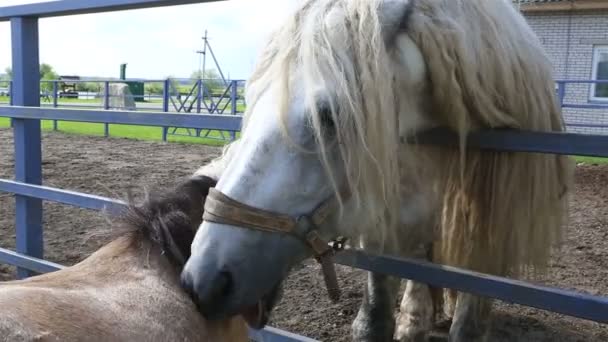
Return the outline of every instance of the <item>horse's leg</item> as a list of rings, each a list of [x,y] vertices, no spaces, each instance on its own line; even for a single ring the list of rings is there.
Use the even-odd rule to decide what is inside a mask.
[[[457,298],[453,319],[449,334],[449,342],[470,342],[486,341],[489,330],[490,320],[490,313],[493,302],[489,299],[476,296],[467,293],[459,292]]]
[[[394,304],[401,280],[388,276],[369,272],[367,284],[365,288],[363,300],[356,318],[352,324],[353,341],[358,342],[379,342],[392,341],[394,333]]]
[[[434,323],[434,304],[431,289],[428,285],[408,280],[406,284],[406,288],[401,302],[399,314],[397,318],[397,324],[395,338],[401,342],[411,342],[426,341]],[[417,257],[426,256],[423,258],[428,259],[429,253],[425,250],[423,254],[419,254]]]
[[[399,342],[418,342],[427,341],[430,332],[433,326],[434,311],[431,291],[428,285],[409,280],[406,285],[406,289],[401,303],[400,310],[397,320],[397,327],[395,337]]]

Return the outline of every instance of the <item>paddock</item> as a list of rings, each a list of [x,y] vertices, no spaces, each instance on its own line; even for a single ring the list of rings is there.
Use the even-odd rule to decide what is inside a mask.
[[[114,198],[125,198],[129,190],[139,197],[145,187],[169,187],[218,154],[220,148],[202,145],[154,142],[125,139],[71,135],[55,132],[44,132],[43,137],[43,179],[44,185]],[[551,263],[550,278],[539,281],[543,284],[580,291],[594,295],[608,296],[608,185],[608,165],[583,164],[577,167],[575,194],[572,199],[571,226],[567,241],[561,253]],[[338,265],[339,278],[344,290],[343,300],[332,305],[327,297],[317,265],[310,260],[290,275],[285,286],[285,295],[273,315],[272,326],[323,341],[348,341],[350,326],[361,299],[364,282],[364,271]],[[500,302],[494,314],[494,323],[491,341],[608,341],[608,326],[526,307]],[[108,241],[102,229],[108,226],[102,214],[98,212],[44,201],[44,217],[45,259],[65,265],[71,265],[83,259]],[[0,247],[15,249],[14,215],[15,211],[13,195],[0,194]],[[12,178],[13,162],[13,138],[11,129],[0,129],[0,178]],[[0,281],[15,278],[15,269],[0,263]],[[446,341],[441,329],[437,329],[435,341]]]

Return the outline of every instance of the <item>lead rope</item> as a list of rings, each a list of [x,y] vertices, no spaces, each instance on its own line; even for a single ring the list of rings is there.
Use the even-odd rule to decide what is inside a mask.
[[[322,239],[319,235],[316,230],[313,230],[308,233],[306,238],[309,244],[312,248],[314,252],[315,258],[320,265],[323,277],[330,300],[335,303],[339,301],[341,296],[341,291],[338,283],[336,271],[335,270],[334,255],[338,250]]]
[[[330,251],[323,255],[314,258],[319,262],[329,298],[334,303],[339,302],[341,295],[341,291],[339,286],[335,269],[334,254],[343,250],[346,242],[346,238],[340,237],[332,241],[331,244]]]

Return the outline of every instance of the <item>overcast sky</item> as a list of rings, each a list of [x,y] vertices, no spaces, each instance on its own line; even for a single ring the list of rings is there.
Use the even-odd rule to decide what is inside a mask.
[[[202,47],[202,37],[206,28],[209,32],[210,42],[224,72],[234,79],[247,79],[264,40],[270,31],[279,24],[282,19],[289,15],[299,0],[232,0],[196,5],[189,5],[45,19],[40,20],[40,62],[51,64],[60,75],[118,77],[120,63],[128,63],[127,78],[163,78],[170,75],[176,77],[189,77],[192,72],[198,69],[199,56],[194,52]],[[11,64],[10,24],[2,22],[0,26],[0,73]],[[45,2],[41,0],[0,0],[0,7],[26,3]]]

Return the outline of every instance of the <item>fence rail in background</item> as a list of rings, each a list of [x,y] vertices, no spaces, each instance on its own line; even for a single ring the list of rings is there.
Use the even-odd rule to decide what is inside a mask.
[[[190,113],[239,115],[243,113],[246,106],[244,98],[244,80],[231,80],[224,86],[222,80],[172,79],[157,80],[151,79],[128,79],[124,80],[116,79],[107,80],[91,79],[70,79],[68,80],[42,80],[41,84],[45,90],[41,91],[41,106],[45,107],[50,106],[54,108],[109,109],[144,111],[183,112]],[[608,80],[556,80],[556,90],[562,109],[604,110],[606,119],[599,123],[568,118],[566,114],[566,124],[568,128],[585,128],[608,129],[608,101],[591,100],[588,96],[573,102],[566,102],[568,85],[587,85],[591,87],[598,84],[608,84]],[[115,83],[132,83],[135,82],[146,84],[157,84],[155,91],[141,94],[132,94],[125,97],[138,101],[133,109],[114,108],[110,105],[111,99],[118,96],[109,94],[109,85]],[[196,137],[209,137],[210,130],[190,128],[165,127],[162,134],[162,140],[167,141],[169,135],[178,135]],[[61,83],[89,84],[89,86],[77,91],[78,99],[67,97],[63,99],[59,88]],[[3,94],[10,95],[13,83],[9,80],[0,80],[0,98]],[[12,105],[12,96],[8,96],[4,101],[0,100],[0,105],[5,104]],[[219,130],[222,140],[231,140],[235,138],[231,133],[227,139]],[[98,83],[96,92],[87,88],[93,83]],[[109,133],[108,123],[105,123],[104,133],[107,137]],[[58,130],[58,124],[54,120],[53,125],[54,130]]]
[[[20,267],[20,276],[29,275],[25,271],[45,272],[59,269],[63,266],[40,260],[43,256],[41,200],[49,200],[95,210],[108,210],[112,213],[119,213],[125,204],[116,200],[43,186],[41,180],[41,140],[40,119],[172,127],[187,127],[224,130],[234,132],[240,130],[241,118],[237,115],[167,114],[171,102],[170,86],[164,85],[162,109],[156,112],[115,111],[55,108],[40,108],[40,87],[38,67],[38,17],[44,17],[207,2],[202,0],[108,0],[102,3],[96,0],[66,0],[54,2],[0,8],[0,21],[11,20],[14,80],[11,86],[11,99],[15,106],[0,106],[0,115],[14,118],[16,180],[0,180],[0,191],[14,193],[17,199],[16,210],[17,252],[0,249],[0,261]],[[336,261],[342,264],[480,295],[487,296],[604,323],[608,323],[608,298],[529,284],[504,278],[496,277],[411,259],[400,259],[384,256],[367,254],[356,250],[347,250],[338,254]],[[608,137],[565,133],[541,133],[507,130],[478,132],[468,138],[470,147],[493,150],[569,154],[608,157]],[[417,141],[421,143],[456,146],[457,141],[455,133],[438,129],[418,135]],[[311,339],[269,328],[260,332],[251,331],[252,338],[265,341],[312,341]],[[558,83],[558,93],[563,104],[565,88]],[[191,91],[189,97],[202,91],[200,87]],[[103,108],[108,109],[108,97],[103,100]],[[184,101],[179,104],[177,108],[186,108]],[[109,83],[104,83],[106,95]]]
[[[20,5],[4,7],[0,7],[0,22],[7,21],[17,17],[31,17],[42,18],[63,16],[85,14],[99,13],[128,10],[161,7],[195,4],[223,1],[226,0],[106,0],[102,1],[96,0],[63,0],[59,1],[50,1],[42,3]]]
[[[162,80],[121,79],[105,80],[77,79],[41,80],[41,107],[138,111],[160,111],[170,113],[186,113],[232,115],[238,115],[244,111],[245,103],[243,95],[245,80],[232,80],[228,81],[213,79],[183,79],[174,78]],[[219,138],[215,138],[209,135],[215,130],[190,127],[163,127],[161,137],[163,141],[167,141],[169,135],[197,137],[230,141],[235,139],[234,132],[227,132],[227,137],[222,130],[217,130]],[[111,85],[119,83],[126,84],[129,88],[138,82],[142,92],[122,95],[112,94]],[[8,93],[8,100],[0,103],[12,105],[11,80],[0,81],[0,96],[4,93]],[[104,136],[108,137],[110,133],[109,123],[104,122]],[[56,132],[59,128],[58,120],[53,120],[53,128]],[[155,89],[146,90],[147,84],[156,84]],[[113,101],[116,97],[121,101]],[[5,83],[5,88],[1,87]]]

